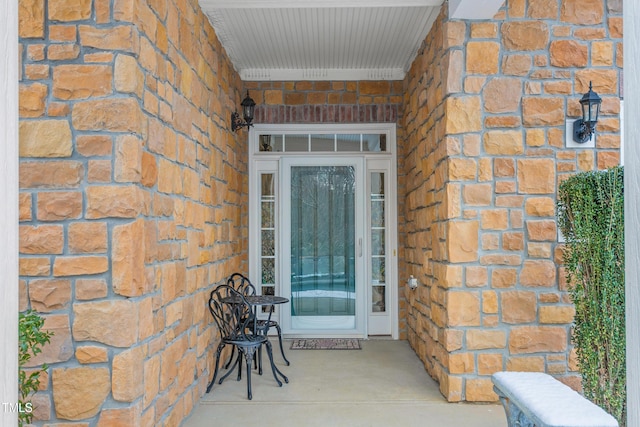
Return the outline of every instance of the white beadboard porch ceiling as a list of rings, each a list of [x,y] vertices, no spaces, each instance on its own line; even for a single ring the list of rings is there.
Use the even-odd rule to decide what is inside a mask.
[[[199,0],[203,11],[208,17],[236,70],[244,81],[296,80],[402,80],[409,68],[438,14],[445,0],[217,0]]]

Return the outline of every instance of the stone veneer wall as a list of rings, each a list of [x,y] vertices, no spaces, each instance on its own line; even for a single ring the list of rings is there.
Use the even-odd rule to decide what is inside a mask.
[[[544,371],[576,388],[580,387],[570,337],[573,310],[565,283],[555,217],[555,199],[557,184],[572,173],[610,167],[619,164],[620,126],[620,82],[622,70],[622,0],[509,0],[493,20],[473,22],[447,20],[446,4],[405,80],[404,142],[400,157],[404,157],[404,168],[400,173],[405,188],[403,236],[406,248],[401,273],[417,276],[421,285],[414,292],[407,289],[409,341],[449,401],[495,401],[489,375],[500,370]],[[595,149],[565,149],[565,119],[579,116],[579,100],[591,82],[603,99]]]
[[[227,130],[229,113],[240,103],[241,83],[196,0],[20,0],[20,264],[21,310],[32,307],[45,317],[45,328],[56,334],[34,362],[50,364],[34,400],[36,424],[77,421],[73,426],[176,425],[189,413],[203,392],[213,368],[212,352],[216,331],[205,308],[209,287],[234,271],[246,269],[247,237],[246,148],[242,135]]]

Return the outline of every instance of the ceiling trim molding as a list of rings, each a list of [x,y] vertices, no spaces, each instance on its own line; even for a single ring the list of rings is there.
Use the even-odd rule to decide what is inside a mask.
[[[504,3],[504,0],[449,0],[449,19],[464,19],[473,20],[492,19]]]
[[[240,76],[243,81],[349,81],[372,80],[388,80],[390,81],[403,80],[406,72],[401,69],[244,69],[239,71]]]
[[[325,0],[321,1],[315,0],[200,0],[199,2],[203,10],[220,9],[259,9],[272,8],[276,9],[285,8],[353,8],[364,7],[368,8],[375,7],[434,7],[441,6],[445,0]]]

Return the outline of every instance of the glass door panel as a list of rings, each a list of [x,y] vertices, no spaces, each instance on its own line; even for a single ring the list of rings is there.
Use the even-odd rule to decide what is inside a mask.
[[[284,221],[290,233],[284,241],[289,243],[286,270],[290,278],[289,295],[291,301],[289,321],[284,323],[293,333],[342,334],[357,333],[361,331],[366,320],[364,306],[365,290],[363,285],[364,271],[362,242],[363,228],[362,221],[358,221],[363,212],[361,198],[364,178],[358,160],[333,159],[311,160],[292,159],[288,161],[285,191],[289,206],[285,208],[288,214]]]
[[[356,295],[355,276],[355,168],[351,166],[293,166],[291,170],[291,256],[292,326],[315,325],[348,328],[355,328],[355,299]]]

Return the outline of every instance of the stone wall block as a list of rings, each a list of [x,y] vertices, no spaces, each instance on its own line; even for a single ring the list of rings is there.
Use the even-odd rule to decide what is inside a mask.
[[[114,80],[115,88],[118,92],[127,93],[134,93],[140,98],[142,98],[144,89],[144,74],[134,57],[129,55],[119,54],[116,58],[114,70]]]
[[[540,306],[540,324],[570,324],[573,322],[575,314],[575,307],[571,305],[572,306]]]
[[[68,243],[69,251],[74,254],[87,253],[106,253],[107,249],[107,226],[106,222],[76,222],[68,225]]]
[[[540,356],[515,357],[511,356],[507,363],[507,371],[526,372],[545,372],[545,362],[544,357]]]
[[[108,51],[122,51],[134,53],[138,51],[139,41],[137,33],[132,25],[122,25],[110,28],[98,28],[86,25],[79,25],[79,31],[80,41],[83,46],[91,47]]]
[[[68,314],[52,314],[43,316],[44,322],[42,330],[52,332],[53,336],[51,337],[50,342],[42,347],[42,352],[37,355],[32,357],[29,362],[24,366],[31,367],[41,366],[44,362],[48,364],[69,361],[73,356],[73,344],[71,338],[70,322]]]
[[[487,112],[494,113],[516,112],[521,104],[522,94],[522,84],[519,79],[513,78],[496,77],[490,80],[486,85],[483,91],[484,108]]]
[[[491,184],[468,184],[464,186],[462,194],[464,203],[471,206],[486,206],[490,205],[493,197],[493,190]]]
[[[129,347],[137,341],[139,316],[137,303],[127,300],[113,300],[107,301],[80,303],[74,304],[73,338],[77,341],[95,341],[116,347]]]
[[[466,72],[469,74],[480,74],[493,75],[497,73],[499,66],[500,46],[497,42],[481,41],[472,41],[467,43],[466,48]]]
[[[123,402],[131,402],[144,393],[144,367],[143,362],[145,355],[145,350],[143,346],[138,346],[114,356],[112,366],[112,395],[115,400]]]
[[[79,130],[96,131],[129,132],[142,134],[143,128],[143,118],[140,106],[134,98],[116,98],[112,99],[89,100],[76,103],[73,108],[72,113],[72,123],[75,129]]]
[[[52,92],[55,97],[63,100],[84,99],[109,95],[112,91],[113,72],[111,66],[105,65],[96,65],[70,64],[68,65],[59,65],[53,68],[53,88]]]
[[[133,218],[139,215],[143,211],[144,205],[144,199],[141,190],[136,187],[128,186],[92,186],[86,188],[87,205],[86,218],[92,219],[105,218]]]
[[[62,254],[64,246],[64,238],[63,227],[60,225],[43,225],[39,226],[21,225],[19,229],[20,244],[19,249],[21,254]]]
[[[498,396],[493,389],[493,384],[490,378],[479,378],[475,379],[468,379],[466,382],[465,396],[467,401],[474,402],[494,402],[498,400]]]
[[[567,347],[568,335],[566,327],[544,326],[520,326],[512,328],[509,337],[509,351],[513,354],[521,354],[547,352],[561,352],[566,351]]]
[[[54,260],[53,275],[57,277],[69,276],[88,275],[98,274],[106,272],[109,267],[108,259],[104,256],[59,256]]]
[[[480,295],[476,292],[451,291],[447,293],[447,304],[446,308],[447,312],[447,324],[450,326],[480,326]]]
[[[598,92],[600,95],[607,94],[617,95],[619,91],[618,75],[618,71],[613,69],[585,69],[575,71],[575,91],[580,94],[585,93],[589,90],[589,85],[592,81],[594,91]]]
[[[493,155],[512,156],[524,153],[524,146],[522,132],[518,130],[508,131],[497,130],[495,131],[486,131],[483,137],[483,143],[484,149],[487,154]]]
[[[144,221],[140,219],[136,221],[128,224],[115,226],[113,230],[112,247],[111,257],[112,263],[112,284],[114,292],[117,294],[130,297],[142,295],[145,291],[145,274],[144,261],[145,257],[144,236]]]
[[[535,51],[544,49],[547,47],[549,39],[549,31],[548,26],[545,22],[539,21],[515,21],[503,23],[501,27],[502,39],[502,43],[505,48],[510,51]]]
[[[517,164],[518,192],[522,194],[553,194],[555,191],[555,183],[556,173],[554,160],[550,159],[518,159]]]
[[[81,420],[95,416],[100,410],[110,392],[111,387],[109,368],[78,367],[76,368],[63,368],[53,369],[52,378],[53,394],[56,416],[61,419],[72,420]]]
[[[450,97],[445,100],[445,133],[450,134],[457,134],[480,131],[482,128],[480,98],[476,96],[469,96],[465,97]]]
[[[536,19],[557,19],[558,15],[558,3],[553,0],[534,0],[530,2],[527,13],[528,17]]]
[[[39,280],[32,280],[29,284],[29,297],[33,310],[44,313],[64,309],[69,306],[71,299],[71,284],[70,280],[64,279],[43,279]]]
[[[29,257],[21,256],[19,259],[19,276],[49,276],[51,268],[51,263],[49,257]]]
[[[504,349],[507,342],[507,337],[506,332],[501,330],[481,329],[471,329],[466,332],[466,345],[468,350]]]
[[[502,71],[504,75],[523,76],[528,75],[532,67],[532,60],[530,55],[514,54],[510,55],[504,55],[502,61]]]
[[[138,426],[151,425],[151,423],[145,423],[142,421],[141,408],[141,402],[136,402],[135,404],[121,408],[104,408],[100,413],[96,427],[110,427],[133,426]]]
[[[46,100],[48,93],[48,86],[41,83],[33,83],[28,85],[24,84],[20,84],[19,89],[19,114],[21,118],[34,117],[40,117],[45,114],[46,104]]]
[[[556,267],[553,261],[545,260],[525,260],[520,275],[520,285],[528,287],[546,287],[550,288],[556,285],[557,274],[556,273]]]
[[[60,21],[67,22],[72,21],[85,20],[91,17],[91,10],[92,0],[76,0],[72,1],[66,0],[48,0],[48,8],[49,20],[54,21]]]
[[[448,72],[446,76],[446,93],[450,94],[454,93],[458,93],[462,91],[462,87],[463,65],[463,54],[461,50],[453,50],[448,53]]]
[[[20,38],[44,38],[45,6],[45,0],[23,0],[18,3],[18,12],[19,24],[18,29]]]
[[[567,68],[582,67],[586,67],[588,63],[588,46],[575,40],[555,40],[551,42],[549,52],[552,66]]]
[[[77,279],[76,281],[75,298],[78,300],[89,300],[103,298],[108,295],[108,291],[106,281],[102,279]]]
[[[132,135],[125,135],[117,137],[116,144],[116,156],[114,172],[114,177],[116,182],[140,182],[142,175],[142,149],[143,141]]]
[[[522,105],[523,122],[526,127],[555,126],[564,125],[565,121],[565,105],[564,98],[556,97],[524,97]]]
[[[77,361],[82,364],[87,364],[102,363],[107,362],[109,358],[107,348],[95,346],[91,346],[87,345],[78,347],[75,352],[75,356]]]
[[[509,324],[526,323],[530,323],[536,321],[537,311],[537,298],[535,292],[523,291],[506,291],[501,293],[502,321]]]
[[[41,192],[37,194],[37,219],[41,221],[57,221],[80,218],[82,214],[82,193],[78,191],[58,191],[54,192]]]
[[[21,157],[70,157],[73,151],[71,131],[68,120],[62,120],[46,119],[48,120],[28,121],[20,121],[19,128],[19,138],[20,142],[19,151]]]
[[[454,263],[477,261],[478,257],[478,233],[479,225],[477,221],[453,221],[448,223],[447,236],[446,242],[449,262]]]
[[[528,197],[525,202],[525,211],[527,215],[539,217],[554,217],[556,208],[554,199],[550,197]]]
[[[553,242],[557,240],[557,228],[556,224],[554,220],[527,220],[526,223],[527,233],[530,241],[549,241]]]
[[[604,9],[604,2],[600,0],[562,0],[560,17],[561,21],[579,25],[594,25],[603,23]]]

